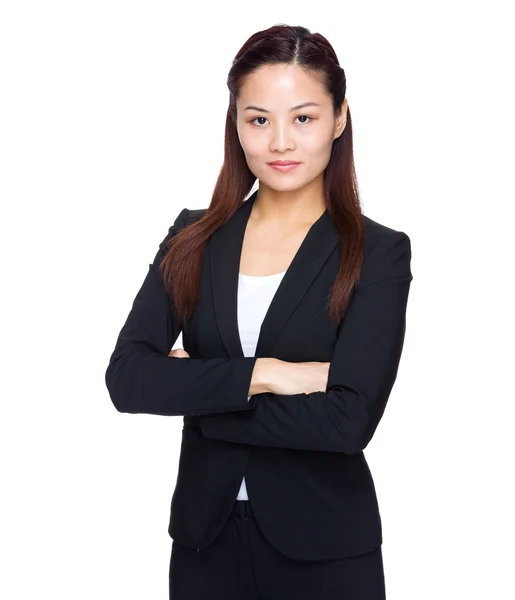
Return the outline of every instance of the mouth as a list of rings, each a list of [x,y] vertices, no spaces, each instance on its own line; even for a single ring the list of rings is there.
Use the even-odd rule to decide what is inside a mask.
[[[301,163],[293,161],[273,161],[275,162],[268,163],[273,169],[278,171],[285,172],[290,171],[294,169],[300,165]]]

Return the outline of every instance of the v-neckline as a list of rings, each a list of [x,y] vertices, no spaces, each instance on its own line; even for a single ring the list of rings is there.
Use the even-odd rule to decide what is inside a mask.
[[[261,326],[256,348],[256,356],[270,356],[273,345],[289,317],[300,301],[332,252],[336,249],[339,241],[338,233],[326,209],[318,219],[311,225],[293,258],[288,268],[284,272],[276,291],[271,300]],[[239,357],[243,355],[237,320],[237,300],[239,277],[239,271],[244,235],[253,204],[257,195],[257,191],[211,236],[209,248],[211,283],[215,313],[220,333],[230,357]]]

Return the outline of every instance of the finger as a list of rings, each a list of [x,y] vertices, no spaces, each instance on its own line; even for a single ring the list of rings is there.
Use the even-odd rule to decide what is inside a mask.
[[[189,357],[189,355],[185,350],[181,349],[175,349],[169,353],[169,356],[177,357],[180,358]]]

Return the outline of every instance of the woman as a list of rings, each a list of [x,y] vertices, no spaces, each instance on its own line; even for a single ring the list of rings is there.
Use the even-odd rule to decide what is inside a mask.
[[[169,532],[173,540],[169,575],[172,600],[313,599],[379,600],[385,598],[381,521],[373,482],[363,451],[374,434],[395,381],[403,345],[408,294],[412,278],[410,237],[362,215],[353,161],[351,118],[345,95],[346,77],[328,40],[303,28],[279,25],[253,35],[238,52],[227,79],[231,97],[226,122],[224,163],[208,209],[182,209],[160,247],[121,331],[105,375],[114,406],[121,412],[183,416],[182,442],[176,485],[172,498]],[[182,330],[185,349],[170,351]],[[259,189],[248,197],[257,180]]]

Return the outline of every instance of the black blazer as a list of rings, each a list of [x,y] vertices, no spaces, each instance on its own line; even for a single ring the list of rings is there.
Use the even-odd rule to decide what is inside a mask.
[[[310,228],[280,284],[263,321],[254,357],[244,357],[237,326],[237,289],[242,240],[257,190],[209,240],[204,250],[199,301],[191,318],[184,323],[182,343],[190,358],[168,357],[180,331],[172,303],[165,291],[158,266],[164,255],[164,243],[181,229],[202,217],[208,209],[182,210],[162,243],[120,332],[105,375],[110,397],[119,412],[183,416],[182,442],[168,531],[172,538],[183,545],[200,551],[213,543],[227,521],[244,475],[256,521],[270,543],[286,556],[299,560],[341,558],[367,552],[382,544],[381,520],[373,481],[363,452],[376,430],[396,378],[404,340],[407,302],[412,275],[410,239],[404,232],[393,230],[365,216],[365,257],[358,286],[353,293],[348,311],[339,326],[332,325],[323,309],[338,270],[340,255],[340,238],[327,210]],[[258,357],[272,357],[291,362],[318,361],[330,363],[326,392],[289,395],[260,393],[247,400],[253,368]]]

